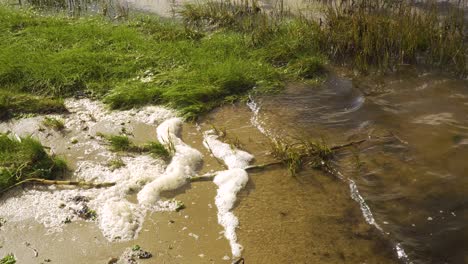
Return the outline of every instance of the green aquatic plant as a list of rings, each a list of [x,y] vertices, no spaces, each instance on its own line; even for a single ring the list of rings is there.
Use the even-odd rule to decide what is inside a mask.
[[[131,248],[133,252],[134,251],[137,251],[141,249],[141,247],[137,244],[135,245]]]
[[[56,157],[49,155],[39,141],[36,140],[30,137],[15,137],[5,134],[0,134],[0,190],[3,190],[19,182],[30,178],[53,179],[63,175],[67,168],[65,161]]]
[[[320,169],[329,166],[328,162],[332,159],[333,152],[329,146],[322,142],[311,140],[300,139],[293,142],[282,140],[271,140],[271,155],[278,159],[286,165],[290,175],[294,176],[305,166]]]
[[[302,154],[300,150],[292,147],[290,144],[283,141],[277,140],[272,140],[271,145],[271,152],[272,156],[282,161],[287,167],[288,171],[294,177],[303,165]]]

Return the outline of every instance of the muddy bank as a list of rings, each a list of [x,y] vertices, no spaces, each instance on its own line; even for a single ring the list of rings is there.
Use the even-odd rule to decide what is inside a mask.
[[[175,212],[173,207],[157,210],[142,215],[138,218],[127,218],[139,212],[137,195],[140,184],[132,185],[135,190],[124,191],[124,195],[108,196],[130,206],[123,219],[112,217],[104,226],[101,219],[106,212],[106,202],[98,198],[109,190],[81,190],[39,186],[20,188],[3,197],[1,207],[10,211],[1,215],[7,221],[1,228],[2,255],[12,251],[21,263],[34,263],[48,259],[60,263],[78,260],[88,263],[103,263],[112,257],[119,257],[126,248],[139,245],[153,254],[153,260],[141,260],[142,264],[156,260],[171,263],[229,263],[232,259],[231,248],[224,236],[223,226],[219,225],[216,204],[216,184],[209,182],[196,182],[161,194],[161,199],[171,202],[173,197],[185,204],[185,209]],[[250,174],[247,186],[241,191],[232,211],[239,219],[238,241],[243,249],[242,255],[248,262],[259,263],[309,262],[338,263],[346,260],[351,262],[370,260],[380,263],[392,263],[395,259],[392,249],[372,227],[367,225],[359,210],[359,206],[349,198],[349,189],[340,181],[317,171],[306,171],[294,178],[288,175],[286,170],[280,167]],[[76,170],[73,177],[83,177],[89,180],[107,180],[126,181],[138,179],[142,180],[164,172],[165,164],[151,158],[134,154],[112,153],[101,139],[95,137],[96,132],[117,133],[124,131],[138,144],[156,139],[156,126],[173,115],[166,110],[155,108],[126,112],[107,113],[89,101],[87,106],[70,105],[75,107],[68,116],[56,116],[65,120],[66,131],[61,133],[47,129],[40,129],[42,116],[25,119],[2,125],[2,131],[10,130],[17,133],[30,133],[44,141],[56,154],[63,155]],[[202,152],[204,158],[200,173],[225,170],[224,166],[210,155],[210,150],[203,146],[204,132],[216,127],[225,129],[228,135],[226,139],[232,143],[234,139],[241,148],[254,155],[256,163],[263,163],[272,159],[268,152],[269,139],[251,123],[252,112],[246,105],[225,106],[211,114],[198,124],[184,124],[180,138],[193,148]],[[72,197],[81,195],[91,200],[87,205],[97,212],[97,219],[81,219],[64,211],[63,204],[68,208]],[[121,157],[127,166],[114,171],[105,168],[108,161],[117,155]],[[121,226],[126,227],[130,226],[130,233],[122,233]],[[92,117],[86,111],[91,108],[95,111]],[[20,215],[12,210],[15,205],[19,209]]]

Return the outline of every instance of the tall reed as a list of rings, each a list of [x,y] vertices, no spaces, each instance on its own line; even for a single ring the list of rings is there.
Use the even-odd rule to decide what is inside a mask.
[[[349,62],[360,70],[367,71],[372,67],[376,67],[381,70],[395,69],[398,65],[420,63],[449,69],[457,74],[464,75],[468,74],[467,61],[468,49],[465,33],[464,8],[453,8],[445,15],[440,14],[433,3],[428,3],[426,9],[416,8],[413,2],[407,1],[369,0],[354,0],[350,1],[342,0],[339,4],[329,5],[325,12],[325,22],[322,28],[323,38],[322,48],[334,60]]]

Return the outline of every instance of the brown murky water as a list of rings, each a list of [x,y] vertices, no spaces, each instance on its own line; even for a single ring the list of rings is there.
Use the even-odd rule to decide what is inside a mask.
[[[245,248],[243,255],[247,263],[396,263],[396,258],[390,244],[372,227],[365,222],[358,205],[351,200],[348,187],[339,180],[319,171],[307,170],[292,178],[282,166],[274,169],[251,173],[249,183],[239,196],[239,202],[235,210],[241,224],[238,233],[240,242]],[[239,138],[247,151],[255,154],[257,165],[272,161],[269,151],[270,140],[250,123],[251,111],[243,106],[228,106],[220,109],[211,115],[206,122],[227,128],[228,137]],[[279,129],[287,133],[289,124],[285,124]]]

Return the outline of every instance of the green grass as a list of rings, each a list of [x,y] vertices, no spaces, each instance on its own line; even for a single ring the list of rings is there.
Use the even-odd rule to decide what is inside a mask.
[[[102,135],[108,142],[112,151],[131,151],[133,148],[134,150],[134,146],[131,142],[127,136],[121,135]]]
[[[0,260],[0,264],[15,264],[16,262],[16,260],[13,254],[8,254],[1,259]]]
[[[428,4],[428,11],[417,10],[409,3],[404,2],[397,4],[393,1],[379,0],[358,0],[354,1],[344,1],[343,5],[331,7],[325,12],[325,23],[323,29],[323,50],[336,61],[346,61],[361,71],[366,72],[376,68],[383,71],[392,70],[403,64],[420,64],[433,66],[465,77],[468,73],[468,47],[465,34],[466,28],[463,9],[453,9],[445,16],[440,16],[436,7]]]
[[[34,178],[53,179],[63,174],[66,169],[66,165],[64,161],[58,158],[49,155],[41,144],[41,143],[34,139],[29,137],[20,138],[18,139],[6,134],[0,134],[0,190],[3,190],[11,186],[20,181],[30,178]]]
[[[47,127],[51,128],[58,131],[62,131],[65,127],[64,121],[60,119],[48,117],[45,117],[42,122],[43,125]]]
[[[179,110],[181,115],[191,120],[218,106],[241,98],[254,87],[260,92],[278,91],[287,80],[320,80],[328,60],[347,63],[364,72],[374,69],[393,70],[402,64],[415,63],[428,64],[464,75],[468,72],[466,58],[468,52],[463,33],[465,26],[460,19],[464,14],[455,12],[445,18],[440,18],[433,12],[414,12],[406,5],[384,5],[382,1],[345,1],[343,5],[325,10],[325,22],[321,24],[306,17],[282,12],[268,13],[258,8],[255,1],[245,1],[239,5],[229,2],[209,2],[184,5],[179,11],[181,21],[167,20],[147,15],[137,15],[125,21],[112,21],[96,16],[73,18],[58,14],[48,15],[29,9],[17,9],[0,5],[0,119],[4,120],[21,114],[59,112],[64,110],[62,98],[84,94],[102,100],[113,109],[125,109],[150,104],[162,104]]]
[[[281,37],[285,42],[289,37],[274,35],[253,48],[251,34],[229,29],[222,29],[211,32],[200,30],[177,22],[165,20],[150,16],[138,16],[122,22],[112,22],[100,17],[71,18],[59,15],[42,15],[32,10],[17,10],[4,6],[0,7],[0,91],[8,91],[12,94],[28,94],[58,99],[84,93],[92,97],[101,99],[112,108],[126,109],[147,104],[163,104],[179,110],[187,119],[192,119],[224,103],[238,99],[253,87],[266,91],[276,90],[281,87],[284,79],[292,76],[285,71],[290,59],[285,58],[286,64],[276,65],[268,58],[271,54],[269,43]],[[303,74],[300,69],[298,74],[309,77],[313,74]],[[294,55],[291,60],[297,60],[302,57]],[[45,111],[49,107],[45,106],[40,111]],[[276,47],[281,47],[281,43],[276,43]]]
[[[38,114],[57,113],[61,113],[67,111],[63,104],[62,100],[58,99],[49,98],[23,93],[16,93],[3,90],[0,87],[0,121],[8,119],[16,116],[28,114]]]
[[[147,152],[154,156],[163,158],[167,158],[171,156],[174,153],[170,153],[170,151],[162,144],[158,142],[150,142],[140,147],[140,150],[143,152]]]
[[[111,150],[117,152],[129,152],[148,153],[155,157],[163,158],[164,159],[168,159],[174,154],[171,150],[171,148],[164,145],[158,142],[149,142],[145,144],[141,145],[135,145],[127,136],[123,135],[111,135],[97,134],[107,140]],[[110,165],[116,165],[115,163]],[[120,165],[120,162],[117,163]]]
[[[117,169],[121,168],[125,166],[125,164],[121,158],[115,158],[111,160],[106,165],[113,171]]]

